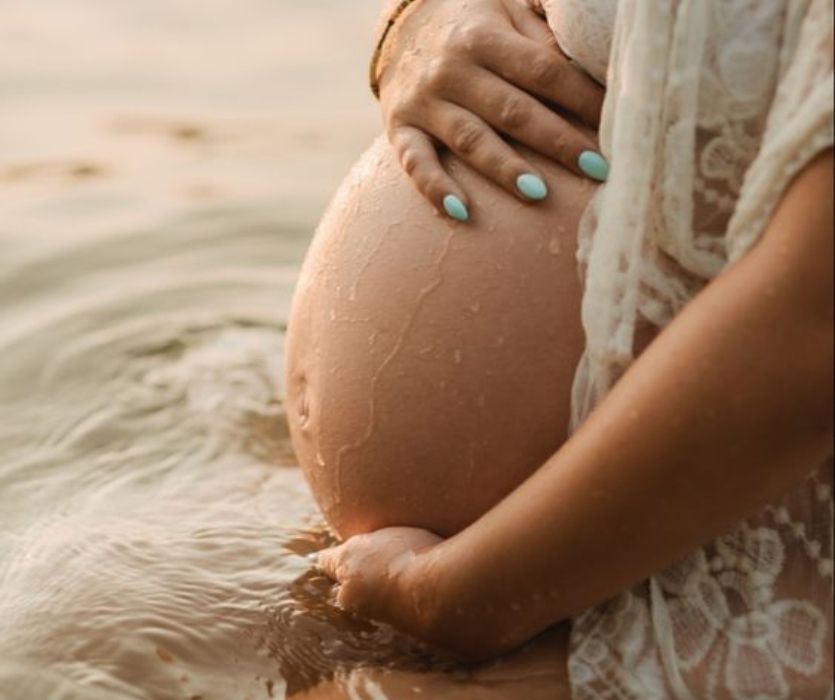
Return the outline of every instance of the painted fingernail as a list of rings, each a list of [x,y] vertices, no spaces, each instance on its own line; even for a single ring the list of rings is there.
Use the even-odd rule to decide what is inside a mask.
[[[465,222],[469,219],[469,213],[467,208],[460,198],[452,194],[447,194],[443,200],[443,205],[446,212],[450,217],[458,221]]]
[[[544,181],[539,177],[531,173],[524,173],[517,178],[516,183],[518,190],[527,198],[531,200],[537,201],[545,199],[548,193],[548,189]]]
[[[588,176],[593,179],[600,181],[606,181],[609,175],[610,166],[605,158],[595,151],[588,150],[581,153],[578,159],[578,164],[581,170]]]

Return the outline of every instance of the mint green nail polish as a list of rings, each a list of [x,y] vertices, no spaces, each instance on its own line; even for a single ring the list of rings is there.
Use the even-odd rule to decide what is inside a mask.
[[[578,165],[583,172],[591,178],[600,181],[606,181],[609,174],[609,165],[606,159],[598,153],[590,150],[582,152],[578,159]]]
[[[524,173],[517,178],[516,183],[518,189],[527,199],[538,201],[544,199],[548,193],[547,187],[544,181],[536,175],[529,173]]]
[[[443,202],[444,209],[449,216],[454,219],[465,223],[469,218],[469,213],[465,204],[456,195],[450,194],[444,197]]]

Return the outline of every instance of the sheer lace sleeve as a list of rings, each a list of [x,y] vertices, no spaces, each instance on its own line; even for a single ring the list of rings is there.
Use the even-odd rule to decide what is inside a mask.
[[[631,363],[636,325],[664,326],[706,284],[756,242],[792,177],[833,141],[833,13],[831,0],[652,0],[621,0],[618,8],[601,133],[602,148],[612,164],[611,178],[596,196],[582,220],[579,256],[586,282],[582,313],[587,346],[575,378],[572,422],[579,425]],[[791,493],[674,567],[573,620],[569,669],[575,699],[643,700],[677,698],[704,700],[776,700],[792,698],[832,698],[832,577],[832,461],[810,468],[810,476]]]
[[[744,188],[729,228],[727,239],[728,256],[731,261],[743,254],[755,241],[764,228],[773,208],[790,180],[816,155],[833,144],[833,22],[831,2],[820,1],[812,4],[805,14],[788,17],[788,24],[800,23],[800,30],[790,31],[782,51],[781,59],[783,76],[778,85],[767,123],[759,154],[746,173]]]

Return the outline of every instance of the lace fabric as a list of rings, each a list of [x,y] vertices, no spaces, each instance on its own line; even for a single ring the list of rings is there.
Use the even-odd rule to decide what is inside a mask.
[[[614,0],[602,0],[598,2],[589,2],[585,0],[543,0],[541,5],[546,14],[547,20],[561,50],[600,83],[605,83],[617,5]]]
[[[554,0],[543,5],[564,51],[596,73],[612,48],[606,76],[608,88],[600,134],[601,148],[612,164],[610,179],[593,200],[582,220],[578,255],[586,284],[582,310],[587,346],[575,377],[572,424],[576,429],[631,364],[636,325],[665,326],[698,291],[756,243],[788,183],[815,155],[833,144],[833,13],[831,0],[620,0],[612,37],[602,18],[612,15],[613,1]],[[776,700],[792,698],[832,698],[833,598],[832,461],[818,467],[791,493],[677,565],[574,620],[568,669],[575,699],[644,700],[674,698],[706,700]]]

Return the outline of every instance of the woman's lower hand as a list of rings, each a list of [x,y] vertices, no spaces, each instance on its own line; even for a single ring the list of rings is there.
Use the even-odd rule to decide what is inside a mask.
[[[548,188],[542,177],[502,136],[511,138],[581,174],[604,180],[609,169],[593,141],[545,103],[550,103],[595,128],[598,124],[605,90],[560,52],[535,0],[470,0],[464,12],[461,4],[442,0],[421,0],[409,8],[390,34],[381,64],[380,87],[381,104],[388,137],[399,156],[402,165],[419,190],[439,210],[460,221],[469,218],[469,201],[465,192],[444,169],[437,154],[436,144],[444,145],[479,172],[527,202],[546,198]]]
[[[416,592],[410,582],[419,558],[440,543],[442,539],[430,532],[418,528],[394,527],[352,537],[341,545],[319,552],[318,567],[339,584],[337,604],[348,610],[391,623],[413,633],[420,633],[420,605],[416,603]]]

